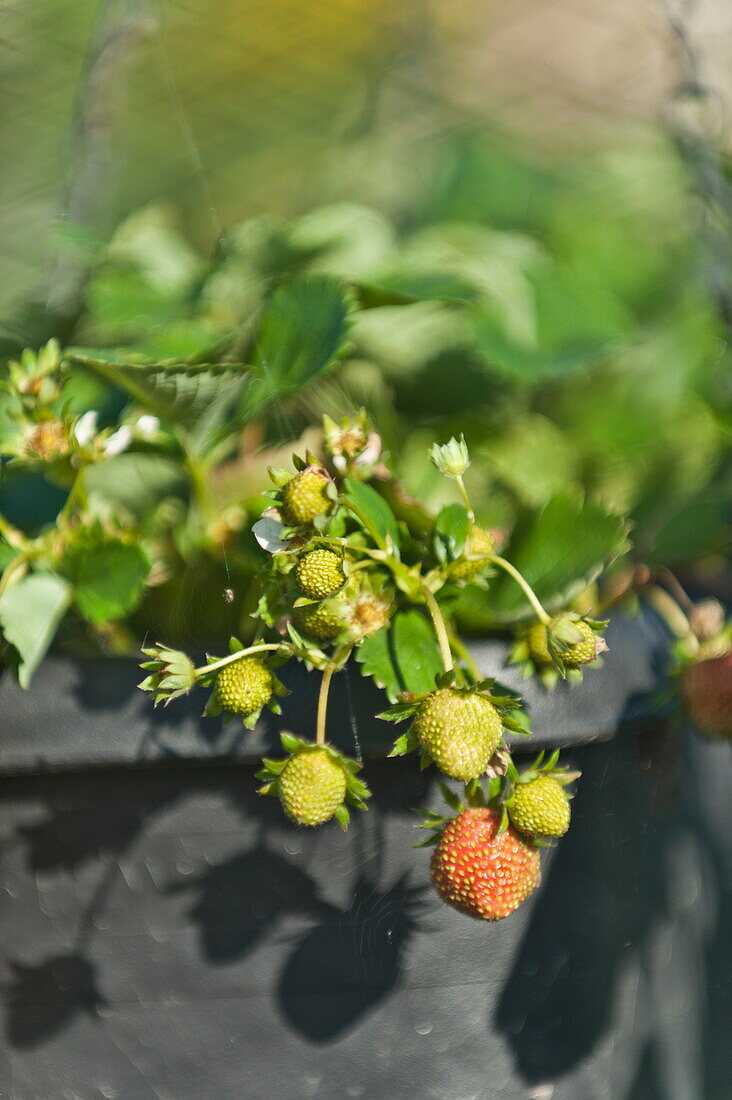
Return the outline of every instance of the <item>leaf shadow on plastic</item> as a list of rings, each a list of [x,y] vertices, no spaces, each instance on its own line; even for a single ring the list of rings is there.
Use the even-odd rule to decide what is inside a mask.
[[[98,989],[95,967],[79,951],[53,957],[37,964],[28,964],[11,960],[8,965],[11,978],[2,991],[6,1006],[6,1036],[11,1046],[21,1049],[32,1049],[49,1040],[81,1012],[95,1018],[99,1008],[107,1004]]]
[[[637,1076],[650,1071],[642,1037],[667,1049],[670,1041],[683,1047],[690,1023],[705,1039],[705,1052],[690,1054],[689,1073],[724,1080],[725,1047],[718,1020],[729,1019],[730,995],[723,988],[731,975],[729,933],[732,898],[720,866],[715,873],[707,861],[719,843],[702,836],[679,787],[677,748],[665,723],[658,723],[654,746],[647,727],[640,742],[630,737],[575,751],[573,760],[584,772],[573,805],[573,825],[544,866],[544,881],[489,1026],[504,1035],[521,1076],[530,1083],[547,1082],[581,1070],[630,1015],[637,1029],[638,1048],[624,1054],[629,1071],[637,1054]],[[694,905],[679,909],[676,892],[683,883],[687,893],[691,859],[696,873],[722,886],[717,913],[708,912],[703,892]],[[661,988],[679,1008],[673,1021],[654,1000]],[[688,977],[706,955],[698,989]],[[631,975],[637,1007],[628,1003]],[[640,1005],[648,1004],[647,1020]]]
[[[334,911],[333,907],[320,898],[315,881],[309,874],[278,854],[259,846],[213,866],[196,879],[170,885],[166,890],[171,895],[192,893],[195,899],[187,914],[198,931],[201,950],[210,962],[221,965],[241,959],[275,931],[278,920],[292,914],[315,917]]]
[[[287,1023],[308,1041],[322,1043],[335,1041],[366,1013],[390,996],[399,983],[402,962],[407,945],[418,926],[421,899],[428,887],[410,886],[406,874],[384,890],[364,876],[357,880],[348,908],[306,932],[296,944],[279,978],[277,994],[278,1004]]]

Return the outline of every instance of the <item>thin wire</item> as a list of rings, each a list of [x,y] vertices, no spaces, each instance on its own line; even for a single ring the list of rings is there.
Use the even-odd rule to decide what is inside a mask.
[[[344,677],[346,687],[348,711],[352,737],[354,745],[354,752],[357,762],[361,765],[363,759],[360,741],[358,734],[357,724],[355,711],[353,703],[350,676],[350,669],[347,663],[344,669],[345,676]]]
[[[231,577],[226,552],[225,545],[222,540],[220,543],[227,580],[227,586],[224,592],[224,598],[228,604],[234,603],[235,595],[235,591],[232,585]]]

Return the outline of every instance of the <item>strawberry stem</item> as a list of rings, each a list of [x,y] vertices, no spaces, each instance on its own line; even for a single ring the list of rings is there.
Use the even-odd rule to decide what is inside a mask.
[[[360,507],[347,497],[343,496],[339,498],[339,502],[351,511],[359,519],[378,547],[382,550],[386,550],[386,542],[379,531]]]
[[[490,559],[491,563],[500,567],[511,576],[522,589],[537,615],[540,621],[546,625],[550,622],[550,617],[539,600],[532,588],[522,575],[512,564],[502,557],[498,555],[492,555]]]
[[[445,621],[438,603],[433,594],[427,586],[423,586],[423,594],[432,619],[444,666],[446,672],[452,671],[454,667],[452,651]]]
[[[322,746],[325,742],[326,729],[327,705],[331,681],[335,672],[340,670],[345,664],[354,646],[349,644],[337,651],[333,658],[325,668],[321,681],[319,692],[315,743]]]
[[[475,515],[462,475],[457,475],[455,479],[461,494],[471,525],[475,522]]]
[[[657,585],[653,585],[645,593],[645,598],[664,621],[674,636],[689,644],[693,652],[699,649],[699,642],[685,613],[673,597],[664,589]]]
[[[467,671],[475,684],[484,678],[472,657],[469,650],[457,633],[448,627],[448,633],[451,649],[457,654],[464,664]]]
[[[249,655],[260,652],[277,650],[284,652],[291,653],[291,646],[280,643],[269,643],[254,645],[235,652],[207,665],[195,669],[193,674],[197,677],[208,674]]]

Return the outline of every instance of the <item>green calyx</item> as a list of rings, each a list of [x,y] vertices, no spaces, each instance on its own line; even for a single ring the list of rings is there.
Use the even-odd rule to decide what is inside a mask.
[[[264,782],[257,793],[278,796],[286,815],[298,825],[315,827],[335,817],[343,829],[347,829],[350,818],[348,805],[360,810],[367,809],[365,801],[371,796],[367,786],[357,775],[360,765],[331,746],[300,739],[289,733],[281,733],[281,742],[287,756],[280,760],[264,758],[262,770],[256,776]]]
[[[140,665],[150,674],[138,685],[140,689],[153,694],[155,707],[162,702],[166,706],[173,700],[190,692],[197,682],[193,661],[184,652],[171,649],[162,645],[144,648],[141,652],[151,659]]]
[[[555,616],[547,623],[535,621],[520,628],[509,658],[510,663],[521,665],[522,677],[527,678],[537,673],[546,689],[552,690],[560,678],[575,682],[581,681],[583,667],[597,667],[600,655],[608,649],[602,633],[608,622],[583,617],[574,612],[565,612]]]
[[[464,784],[462,799],[445,783],[440,784],[441,793],[452,814],[446,815],[430,810],[425,813],[422,820],[415,827],[430,831],[430,835],[415,845],[415,847],[433,846],[437,844],[444,828],[458,815],[469,809],[491,809],[502,814],[496,835],[505,832],[509,824],[502,797],[506,785],[504,768],[510,765],[510,755],[506,753],[499,773],[493,776],[486,782],[485,778],[476,779]]]
[[[473,580],[488,568],[491,562],[491,555],[496,551],[496,541],[492,533],[474,524],[471,529],[466,540],[462,557],[453,564],[450,570],[450,579],[454,581],[468,582]]]

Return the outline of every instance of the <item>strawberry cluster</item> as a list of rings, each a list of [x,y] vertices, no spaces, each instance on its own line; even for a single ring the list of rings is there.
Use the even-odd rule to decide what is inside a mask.
[[[462,796],[442,787],[454,814],[449,820],[432,813],[426,823],[437,830],[431,875],[440,897],[463,912],[492,921],[509,915],[535,888],[540,878],[539,849],[568,830],[570,813],[567,786],[579,775],[558,767],[557,754],[519,772],[511,759],[506,734],[529,733],[518,696],[497,689],[495,680],[479,677],[459,636],[452,610],[467,585],[484,599],[490,579],[501,569],[520,585],[536,622],[521,626],[515,658],[564,678],[595,662],[602,649],[602,623],[569,609],[548,614],[524,577],[499,552],[499,534],[476,523],[463,478],[470,459],[463,439],[432,448],[431,457],[438,470],[457,484],[463,503],[448,505],[436,518],[406,499],[380,458],[378,438],[363,413],[339,423],[325,419],[326,455],[294,456],[294,470],[272,469],[269,503],[252,530],[264,553],[250,642],[232,638],[229,656],[211,657],[198,669],[187,655],[159,646],[147,650],[145,688],[164,704],[200,684],[211,688],[206,714],[229,712],[253,727],[265,707],[279,713],[279,697],[287,691],[277,676],[277,667],[294,658],[322,675],[314,738],[281,733],[282,755],[263,760],[260,793],[277,797],[286,816],[299,826],[318,827],[333,819],[346,828],[352,810],[365,810],[370,793],[359,774],[360,764],[337,749],[328,738],[328,700],[331,681],[353,656],[395,704],[379,717],[407,725],[397,736],[391,756],[418,751],[422,768],[431,766],[462,787]]]

